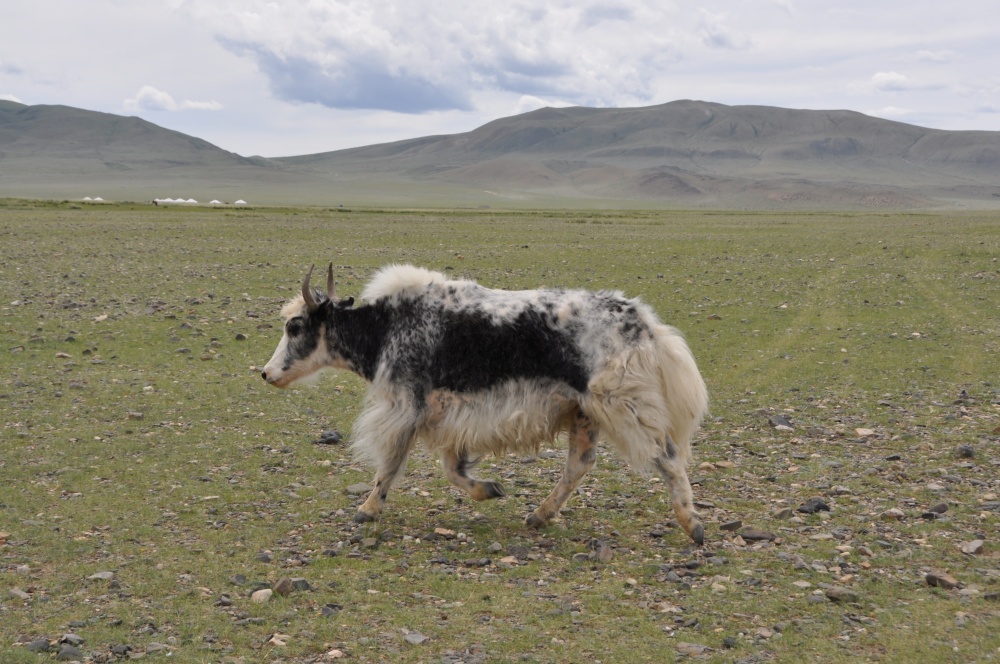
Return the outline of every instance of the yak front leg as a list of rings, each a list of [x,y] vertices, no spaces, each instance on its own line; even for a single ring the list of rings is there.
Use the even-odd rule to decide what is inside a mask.
[[[463,454],[450,450],[441,453],[441,458],[447,478],[455,485],[465,490],[473,500],[480,501],[507,496],[506,492],[499,482],[492,480],[481,480],[468,477],[467,470],[469,463],[467,457]]]
[[[557,514],[584,475],[594,466],[596,458],[596,447],[598,428],[583,412],[577,411],[569,436],[569,446],[566,464],[561,478],[545,501],[525,519],[525,523],[532,527],[539,528],[547,526]]]
[[[693,494],[687,474],[684,460],[679,457],[676,446],[666,433],[665,449],[652,461],[662,478],[667,482],[675,514],[681,527],[696,544],[700,546],[704,545],[704,529],[693,507]]]
[[[375,478],[375,486],[364,503],[360,507],[354,518],[355,522],[361,523],[373,521],[378,518],[382,511],[387,495],[392,484],[405,467],[405,462],[415,440],[415,432],[409,431],[397,435],[395,444],[390,445],[390,452],[382,461],[377,470]]]

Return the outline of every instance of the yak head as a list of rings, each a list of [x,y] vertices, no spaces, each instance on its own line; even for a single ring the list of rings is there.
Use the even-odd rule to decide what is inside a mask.
[[[281,313],[284,320],[284,333],[274,353],[263,369],[261,375],[268,384],[282,389],[323,369],[338,366],[338,357],[328,346],[330,338],[328,332],[335,310],[348,308],[353,305],[353,298],[340,300],[336,297],[332,262],[328,269],[326,294],[310,287],[310,280],[314,265],[310,267],[302,283],[301,295],[296,297],[284,306]]]

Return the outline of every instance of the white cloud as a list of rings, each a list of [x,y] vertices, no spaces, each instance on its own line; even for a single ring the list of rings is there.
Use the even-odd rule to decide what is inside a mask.
[[[939,89],[944,86],[938,84],[928,83],[915,80],[905,75],[894,71],[883,72],[879,71],[871,77],[871,85],[874,90],[878,92],[901,92],[923,90],[930,90]]]
[[[151,86],[146,85],[139,90],[134,98],[124,100],[123,105],[124,109],[131,112],[152,111],[203,110],[217,111],[224,107],[216,101],[206,101],[208,102],[186,100],[179,103],[168,93]]]
[[[4,100],[19,103],[25,103],[21,99],[11,94],[0,94],[0,100]]]
[[[941,49],[936,51],[926,50],[921,50],[917,52],[916,57],[918,61],[930,63],[943,64],[951,62],[956,56],[955,52],[947,49]]]
[[[913,115],[913,110],[891,106],[887,106],[878,109],[866,111],[866,114],[887,119],[897,119]]]
[[[744,50],[752,46],[752,40],[747,36],[735,32],[725,25],[728,16],[724,14],[715,14],[706,10],[701,10],[700,32],[702,43],[706,46],[713,49]]]

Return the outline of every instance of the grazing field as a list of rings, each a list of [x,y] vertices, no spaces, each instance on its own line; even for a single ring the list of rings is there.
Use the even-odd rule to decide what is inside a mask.
[[[182,662],[662,662],[687,657],[721,662],[1000,661],[1000,217],[984,214],[847,214],[429,211],[289,209],[209,210],[0,202],[0,661],[41,663],[57,656],[101,662],[138,656]],[[417,453],[377,524],[355,525],[351,518],[371,475],[330,432],[348,437],[366,386],[350,373],[329,373],[315,385],[282,391],[267,387],[257,373],[280,339],[279,306],[297,291],[306,267],[334,261],[340,296],[356,295],[376,267],[408,261],[503,289],[554,286],[619,289],[642,297],[685,334],[709,386],[713,413],[696,440],[692,482],[706,529],[706,546],[698,549],[675,525],[663,483],[634,474],[607,448],[555,526],[535,533],[521,520],[549,491],[563,466],[561,445],[532,457],[483,458],[476,473],[503,482],[508,498],[474,504],[448,484],[433,458]]]

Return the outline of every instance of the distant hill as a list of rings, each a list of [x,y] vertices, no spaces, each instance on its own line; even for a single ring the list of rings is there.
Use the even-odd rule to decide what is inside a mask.
[[[0,195],[38,195],[39,188],[52,197],[71,197],[54,191],[85,185],[96,193],[101,184],[116,197],[149,198],[170,193],[187,196],[229,194],[258,202],[317,204],[354,203],[525,206],[606,206],[622,205],[774,209],[896,207],[1000,207],[1000,132],[934,130],[845,111],[798,110],[759,106],[734,106],[687,100],[628,109],[548,108],[497,120],[462,134],[426,137],[326,153],[270,159],[241,157],[203,141],[138,119],[59,106],[32,106],[0,101]]]

